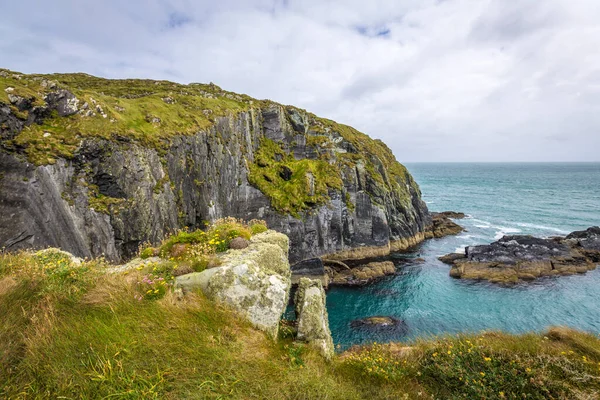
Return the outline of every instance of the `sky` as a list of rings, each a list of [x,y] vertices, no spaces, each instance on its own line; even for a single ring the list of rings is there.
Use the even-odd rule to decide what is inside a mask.
[[[309,0],[188,0],[89,0],[18,1],[0,0],[0,66],[25,73],[82,72],[104,77],[164,79],[182,83],[212,82],[228,90],[299,107],[354,127],[387,143],[401,162],[492,161],[600,161],[600,6],[597,0]]]

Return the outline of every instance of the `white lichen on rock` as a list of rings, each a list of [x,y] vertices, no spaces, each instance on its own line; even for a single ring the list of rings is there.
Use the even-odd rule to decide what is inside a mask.
[[[298,340],[305,341],[310,345],[318,349],[325,358],[329,360],[333,357],[334,351],[334,347],[328,320],[328,316],[326,306],[326,296],[320,281],[307,278],[301,278],[295,297],[295,307],[296,311],[298,332],[297,336]]]
[[[249,247],[239,250],[229,250],[220,257],[223,264],[219,267],[210,269],[200,272],[183,275],[176,278],[176,285],[187,291],[199,289],[212,299],[216,301],[227,305],[244,316],[256,327],[266,332],[273,338],[277,337],[280,319],[287,305],[291,283],[290,278],[291,273],[288,260],[289,239],[284,235],[271,230],[252,237]]]

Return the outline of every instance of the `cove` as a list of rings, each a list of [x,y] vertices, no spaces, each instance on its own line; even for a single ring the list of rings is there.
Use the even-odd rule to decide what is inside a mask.
[[[481,282],[462,281],[448,277],[449,267],[437,260],[438,256],[455,251],[461,251],[464,246],[490,242],[506,234],[556,235],[600,224],[600,164],[415,164],[408,167],[422,188],[424,198],[432,211],[454,210],[468,213],[468,217],[458,222],[468,230],[458,236],[429,240],[406,254],[392,254],[399,274],[367,286],[357,288],[331,287],[327,294],[327,306],[333,339],[342,349],[354,344],[390,341],[408,341],[433,335],[498,330],[516,333],[543,330],[549,326],[563,325],[600,334],[600,269],[581,275],[540,279],[535,282],[507,287]],[[383,315],[402,319],[405,323],[403,329],[375,330],[351,328],[351,321],[375,315]],[[421,256],[426,262],[416,263],[410,260]]]

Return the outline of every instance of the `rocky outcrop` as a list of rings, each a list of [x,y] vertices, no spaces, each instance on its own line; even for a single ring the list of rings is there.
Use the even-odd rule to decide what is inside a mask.
[[[432,237],[437,238],[459,234],[465,230],[459,225],[455,223],[452,219],[461,219],[465,217],[464,213],[449,211],[445,212],[437,213],[431,213],[432,219],[432,225],[430,230]]]
[[[573,232],[565,238],[559,237],[544,239],[523,235],[505,236],[501,239],[488,245],[470,246],[465,249],[465,254],[453,254],[444,256],[439,259],[453,266],[449,274],[455,278],[472,279],[481,279],[501,283],[511,283],[532,280],[543,276],[570,275],[577,273],[584,273],[595,268],[600,259],[600,228],[593,227],[583,231]]]
[[[272,231],[268,231],[252,237],[247,248],[240,250],[230,250],[220,256],[222,262],[221,266],[176,277],[176,286],[186,291],[200,290],[211,299],[228,306],[243,315],[256,327],[266,332],[273,338],[277,337],[280,319],[287,306],[291,284],[288,257],[289,244],[288,239],[285,235]]]
[[[326,296],[320,281],[306,278],[302,278],[299,283],[294,302],[297,319],[297,339],[306,342],[311,346],[316,348],[326,359],[332,359],[334,352],[334,345],[329,327],[328,316],[326,306]]]
[[[394,263],[390,261],[383,261],[381,262],[373,262],[353,268],[335,268],[335,266],[329,267],[330,283],[331,285],[354,286],[358,286],[367,284],[389,275],[393,275],[397,272]]]
[[[203,226],[204,222],[227,216],[264,219],[271,228],[290,236],[290,259],[292,263],[325,255],[340,259],[356,259],[383,255],[415,245],[426,238],[431,221],[417,185],[384,144],[345,126],[321,119],[296,108],[245,99],[240,110],[224,111],[218,116],[210,110],[198,111],[203,120],[210,119],[210,124],[191,134],[170,136],[158,146],[136,139],[144,134],[87,131],[73,134],[68,143],[48,132],[44,133],[38,124],[63,126],[62,118],[71,118],[74,125],[88,121],[117,126],[126,112],[123,107],[75,97],[61,82],[43,88],[51,92],[29,102],[19,102],[19,108],[0,97],[0,210],[0,249],[59,247],[81,257],[104,256],[116,262],[131,258],[143,242],[158,243],[168,233],[184,227],[195,229]],[[323,203],[306,201],[298,214],[282,212],[274,207],[269,196],[249,182],[250,166],[261,164],[255,157],[266,139],[275,144],[282,153],[306,164],[295,170],[310,169],[305,175],[308,195],[317,198],[320,178],[311,162],[335,166],[340,184],[327,187]],[[195,91],[211,100],[242,101],[242,96],[222,92],[208,93],[179,84],[180,93]],[[140,121],[151,129],[169,125],[168,117],[159,115],[161,122]],[[294,179],[281,168],[275,179]],[[163,104],[169,107],[180,107],[184,101]],[[98,88],[111,82],[100,81]],[[138,96],[150,96],[144,90]],[[156,83],[149,90],[161,87]]]
[[[351,321],[350,326],[353,329],[361,331],[367,331],[371,333],[401,335],[406,334],[408,327],[405,321],[394,317],[386,316],[373,316],[365,318]]]

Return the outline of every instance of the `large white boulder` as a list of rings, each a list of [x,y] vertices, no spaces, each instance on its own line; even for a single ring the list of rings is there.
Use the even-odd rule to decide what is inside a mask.
[[[290,277],[291,273],[288,259],[289,241],[288,236],[272,231],[267,231],[251,238],[249,246],[244,249],[228,251],[220,257],[223,263],[221,266],[200,272],[183,275],[176,278],[176,285],[186,291],[200,289],[210,298],[216,301],[227,305],[246,317],[254,326],[266,332],[273,338],[277,337],[280,319],[287,305],[291,283]]]

